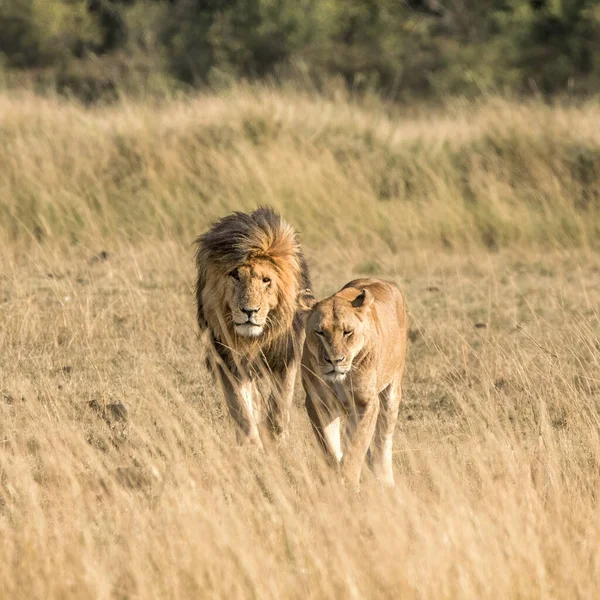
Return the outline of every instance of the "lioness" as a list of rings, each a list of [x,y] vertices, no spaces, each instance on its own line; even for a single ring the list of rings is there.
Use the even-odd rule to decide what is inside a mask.
[[[396,286],[391,283],[376,279],[357,279],[349,283],[334,295],[314,305],[306,317],[306,336],[302,361],[302,378],[306,396],[306,408],[314,430],[324,451],[341,465],[344,476],[354,487],[359,485],[361,471],[367,452],[375,475],[390,487],[394,485],[392,465],[392,442],[401,396],[401,383],[405,364],[407,337],[407,322],[404,298]],[[345,413],[348,417],[348,436],[345,453],[341,452],[340,419]]]
[[[197,239],[196,265],[197,269],[196,295],[198,324],[207,339],[209,366],[221,384],[230,414],[238,426],[238,441],[263,446],[258,428],[267,423],[272,434],[279,435],[287,428],[295,381],[304,337],[303,319],[297,303],[300,297],[304,306],[314,304],[307,265],[294,229],[271,209],[262,207],[248,214],[236,212],[216,222],[210,230]]]

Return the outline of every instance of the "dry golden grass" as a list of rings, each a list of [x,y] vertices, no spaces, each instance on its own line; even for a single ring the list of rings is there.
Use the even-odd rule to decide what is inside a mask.
[[[17,241],[25,233],[55,245],[94,244],[117,237],[133,241],[165,239],[189,243],[208,222],[234,207],[247,208],[266,202],[285,212],[304,233],[306,242],[332,253],[341,246],[368,247],[378,256],[393,258],[398,251],[423,245],[451,248],[501,247],[507,245],[590,246],[600,238],[600,105],[592,102],[579,106],[547,106],[537,102],[519,105],[494,99],[478,104],[454,104],[438,114],[419,110],[410,116],[381,104],[367,108],[266,90],[241,89],[227,96],[188,99],[157,106],[126,101],[119,106],[89,110],[57,100],[18,96],[0,96],[0,217],[4,222],[0,243]]]
[[[598,107],[517,106],[500,102],[452,107],[430,119],[386,116],[382,107],[354,107],[269,92],[238,91],[230,97],[197,99],[160,107],[129,104],[87,112],[77,106],[27,97],[0,97],[0,592],[2,598],[597,598],[600,594],[600,514],[597,497],[600,481],[600,259],[593,249],[597,236],[597,180],[576,179],[569,153],[574,146],[595,155],[598,147]],[[412,323],[405,391],[395,443],[395,490],[380,489],[366,471],[360,493],[347,491],[322,464],[298,396],[290,439],[264,455],[237,447],[222,400],[204,370],[194,321],[192,239],[217,215],[271,202],[301,229],[318,297],[332,292],[356,274],[377,274],[396,281],[406,293]],[[497,151],[520,127],[524,132],[506,147],[522,149],[517,159]],[[472,196],[465,201],[459,178],[467,175]],[[382,171],[379,160],[388,156],[394,166]],[[399,184],[412,174],[419,174],[408,189]],[[376,177],[388,177],[385,194]],[[481,203],[492,212],[482,221]],[[597,173],[594,163],[582,178]]]

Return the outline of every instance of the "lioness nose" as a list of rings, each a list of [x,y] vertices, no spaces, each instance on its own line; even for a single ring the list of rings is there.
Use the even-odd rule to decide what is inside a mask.
[[[338,364],[342,363],[345,359],[346,358],[345,356],[337,357],[331,358],[333,357],[329,357],[325,356],[325,361],[331,364]]]
[[[258,312],[259,310],[259,308],[242,308],[241,310],[249,317],[251,317],[253,314]]]

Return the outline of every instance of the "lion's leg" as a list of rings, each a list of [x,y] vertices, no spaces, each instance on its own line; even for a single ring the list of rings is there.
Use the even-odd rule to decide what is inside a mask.
[[[233,377],[229,373],[225,373],[220,369],[222,387],[229,412],[237,426],[237,439],[240,444],[250,444],[262,448],[262,444],[254,413],[254,387],[251,381],[246,379],[239,383],[233,381]]]
[[[297,365],[293,364],[286,369],[283,373],[274,375],[274,385],[270,393],[268,409],[268,418],[270,429],[273,435],[280,436],[286,432],[289,426],[291,407],[292,406],[297,372]]]
[[[401,399],[401,385],[399,380],[393,382],[379,395],[380,401],[380,412],[378,418],[371,450],[371,463],[375,476],[385,484],[391,487],[395,485],[392,464],[392,456],[393,436],[397,422],[399,407]]]
[[[352,425],[350,429],[351,433],[347,445],[346,452],[343,458],[342,470],[345,477],[352,486],[358,487],[360,480],[360,476],[367,452],[372,440],[377,422],[379,410],[379,399],[377,395],[373,397],[355,399],[353,408],[354,414],[351,415]]]

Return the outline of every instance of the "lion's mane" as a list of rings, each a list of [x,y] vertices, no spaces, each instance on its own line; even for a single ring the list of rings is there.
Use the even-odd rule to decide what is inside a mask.
[[[223,357],[230,367],[235,354],[255,354],[259,350],[269,364],[290,358],[293,343],[297,342],[302,330],[302,320],[298,310],[298,295],[311,288],[307,265],[299,243],[298,235],[292,226],[270,208],[261,207],[251,213],[235,212],[219,220],[204,234],[197,239],[196,264],[197,268],[196,297],[198,322],[201,330],[209,330],[214,341],[227,351]],[[264,332],[258,338],[245,338],[235,335],[232,322],[225,314],[227,310],[225,293],[227,277],[231,271],[242,264],[248,264],[255,260],[268,260],[275,268],[279,278],[277,307],[271,310]],[[311,297],[310,291],[306,291],[307,296]]]

